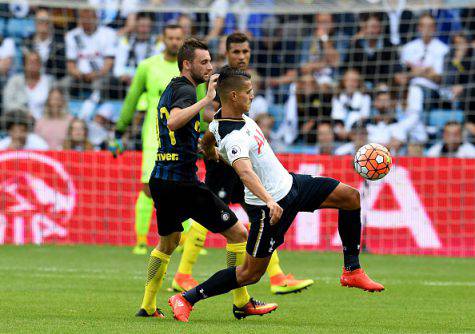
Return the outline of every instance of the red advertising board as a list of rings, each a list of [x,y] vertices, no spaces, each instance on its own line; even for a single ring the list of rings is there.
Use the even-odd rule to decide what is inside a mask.
[[[136,197],[141,187],[139,183],[141,156],[138,152],[127,153],[115,159],[107,152],[24,152],[6,151],[0,153],[0,243],[22,243],[99,244],[132,245],[134,241],[134,210]],[[366,182],[352,170],[351,157],[321,156],[298,154],[282,154],[278,157],[289,171],[314,175],[323,175],[333,177],[360,189],[362,196],[363,243],[368,250],[375,253],[396,254],[424,254],[450,256],[475,256],[475,160],[444,158],[397,158],[392,170],[387,177],[380,181]],[[337,212],[333,210],[322,210],[315,213],[300,213],[287,235],[285,244],[281,248],[292,250],[340,250],[340,242],[337,231]],[[209,234],[206,245],[213,247],[221,247],[225,244],[222,237]],[[157,241],[155,221],[153,217],[149,240],[152,245]],[[243,221],[248,219],[240,206],[234,206],[235,211]],[[203,165],[199,162],[200,176],[204,175]]]

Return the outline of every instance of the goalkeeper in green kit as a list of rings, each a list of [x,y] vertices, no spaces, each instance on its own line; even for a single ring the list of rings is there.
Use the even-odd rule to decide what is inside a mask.
[[[147,58],[139,64],[125,100],[116,127],[116,137],[120,138],[132,120],[141,96],[145,93],[147,110],[142,128],[142,147],[143,153],[142,157],[141,176],[142,188],[136,201],[135,210],[135,221],[136,245],[132,252],[136,254],[147,254],[147,236],[154,207],[148,184],[151,173],[154,167],[158,145],[158,141],[156,133],[156,110],[161,96],[171,79],[180,75],[177,62],[177,54],[184,41],[185,35],[181,25],[167,25],[163,32],[163,41],[165,45],[165,49],[161,54]],[[114,153],[122,151],[122,145],[119,139],[108,147]],[[203,84],[197,87],[197,95],[198,99],[206,95],[206,86]],[[188,221],[184,223],[191,224]]]

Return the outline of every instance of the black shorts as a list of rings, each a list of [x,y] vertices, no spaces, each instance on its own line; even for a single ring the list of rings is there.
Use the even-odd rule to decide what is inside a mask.
[[[205,159],[206,172],[205,183],[210,189],[215,194],[227,204],[233,203],[240,204],[244,204],[244,185],[233,168],[224,162],[217,162],[213,160],[209,160]]]
[[[209,189],[206,185],[200,182],[188,182],[190,183],[163,180],[151,177],[149,185],[157,214],[157,223],[159,235],[166,236],[174,232],[179,232],[183,231],[182,223],[187,219],[192,218],[209,230],[214,233],[219,233],[233,226],[238,220],[233,211],[221,200],[213,193]]]
[[[320,177],[313,177],[309,175],[291,174],[293,178],[293,183],[291,189],[287,195],[277,203],[283,208],[283,213],[280,220],[274,225],[270,225],[269,209],[265,206],[259,206],[246,204],[247,212],[250,218],[251,226],[247,243],[247,251],[251,256],[261,258],[270,256],[274,250],[284,242],[284,236],[299,212],[312,212],[318,209],[340,182],[332,178]]]

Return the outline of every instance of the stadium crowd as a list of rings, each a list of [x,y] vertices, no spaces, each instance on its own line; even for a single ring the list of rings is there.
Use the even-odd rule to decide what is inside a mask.
[[[272,0],[212,0],[208,12],[193,14],[140,12],[140,5],[154,1],[89,0],[91,7],[79,10],[28,6],[26,2],[18,5],[0,4],[0,111],[2,128],[0,132],[0,149],[77,150],[99,150],[104,148],[120,112],[121,104],[139,61],[163,51],[164,46],[161,34],[165,25],[173,23],[182,26],[186,36],[195,36],[205,40],[210,47],[216,68],[225,64],[225,35],[238,30],[246,33],[250,37],[252,51],[251,68],[255,96],[249,116],[256,118],[275,150],[324,154],[353,154],[357,148],[368,142],[376,142],[388,146],[394,154],[413,156],[449,156],[475,158],[475,8],[435,9],[428,12],[395,8],[376,13],[317,13],[305,15],[271,15]],[[127,149],[140,149],[140,127],[143,121],[143,113],[139,112],[127,134]],[[136,109],[144,112],[147,108],[139,104]]]

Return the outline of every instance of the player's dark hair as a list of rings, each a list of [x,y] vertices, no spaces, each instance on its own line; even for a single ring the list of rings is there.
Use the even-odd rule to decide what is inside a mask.
[[[251,80],[251,75],[244,71],[239,69],[235,69],[227,65],[223,66],[219,72],[219,77],[217,83],[217,91],[220,97],[223,98],[225,93],[229,91],[237,88],[243,81]]]
[[[246,34],[245,34],[241,32],[235,32],[227,36],[226,41],[226,50],[229,51],[232,43],[240,44],[242,43],[249,42],[249,39]]]
[[[199,49],[204,50],[209,50],[206,44],[203,42],[199,40],[194,38],[190,38],[185,41],[183,45],[179,50],[177,55],[178,65],[180,72],[183,70],[183,62],[186,60],[191,62],[194,60],[195,54],[195,50]],[[177,26],[180,27],[181,29],[181,26]]]
[[[167,30],[182,29],[183,29],[183,27],[177,24],[167,24],[163,29],[163,34],[165,34]]]

